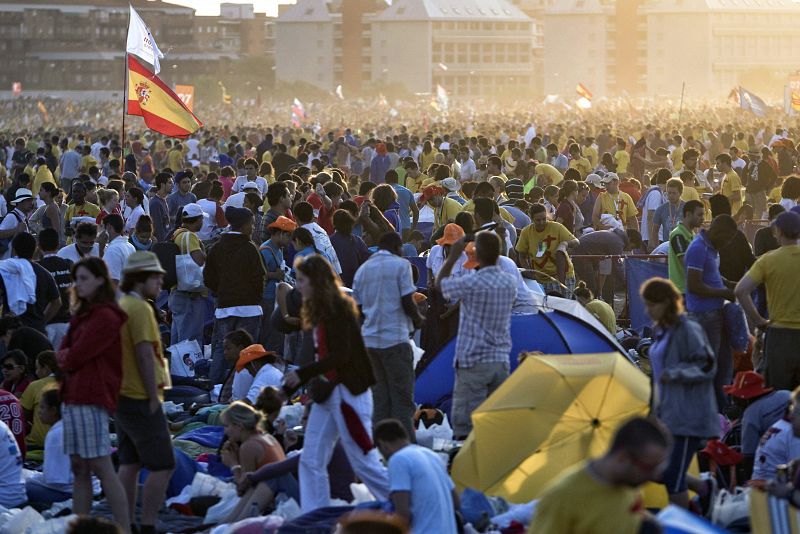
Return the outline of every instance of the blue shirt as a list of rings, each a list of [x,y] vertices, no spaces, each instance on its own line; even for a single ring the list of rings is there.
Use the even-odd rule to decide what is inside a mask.
[[[397,201],[399,205],[400,228],[397,230],[402,233],[403,230],[412,228],[411,227],[410,204],[415,201],[413,193],[408,189],[398,184],[391,184],[397,194]]]
[[[271,239],[260,245],[260,252],[265,263],[267,272],[274,272],[285,265],[283,254],[282,250],[272,244]],[[266,280],[263,299],[276,299],[276,290],[279,280],[269,278]]]
[[[364,318],[362,333],[365,345],[370,348],[384,349],[408,342],[410,333],[414,330],[412,322],[403,309],[402,298],[415,292],[416,288],[414,284],[410,262],[385,250],[379,250],[360,266],[355,275],[352,288],[355,301],[362,307]]]
[[[661,376],[664,366],[664,360],[671,336],[670,329],[663,330],[659,328],[655,336],[654,341],[648,352],[648,356],[651,366],[651,371],[654,387],[659,386]]]
[[[709,241],[705,230],[702,231],[694,238],[687,249],[684,260],[687,271],[687,281],[688,279],[688,270],[692,269],[701,270],[703,283],[709,287],[721,289],[725,288],[719,269],[720,264],[718,252]],[[723,297],[708,297],[695,294],[689,291],[687,283],[686,300],[686,308],[689,313],[703,313],[723,308],[724,301]]]
[[[446,472],[443,463],[435,453],[417,445],[408,445],[392,455],[388,462],[390,492],[408,492],[410,496],[411,530],[413,534],[453,534],[457,532],[452,496],[454,484]]]
[[[69,150],[62,155],[61,160],[61,179],[75,179],[79,174],[81,163],[81,156],[74,150]],[[34,192],[34,194],[38,194],[38,192]]]
[[[370,181],[377,184],[381,184],[385,183],[385,174],[391,167],[391,160],[388,155],[381,155],[375,154],[370,165]]]

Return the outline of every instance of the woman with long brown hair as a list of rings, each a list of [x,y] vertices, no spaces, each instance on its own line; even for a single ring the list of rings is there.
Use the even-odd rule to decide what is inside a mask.
[[[115,519],[127,533],[130,525],[127,502],[124,490],[111,462],[111,444],[108,430],[109,414],[115,410],[122,377],[121,329],[128,317],[116,304],[116,295],[105,263],[100,258],[87,257],[73,265],[71,272],[73,283],[71,301],[72,318],[68,332],[57,355],[57,361],[65,375],[62,385],[62,413],[64,432],[64,452],[69,455],[75,480],[73,488],[73,512],[79,514],[88,514],[92,503],[92,472],[99,478]]]
[[[662,477],[662,482],[666,487],[670,502],[688,509],[688,468],[702,441],[719,435],[719,423],[714,381],[716,369],[714,352],[701,325],[688,317],[684,311],[681,293],[671,281],[661,278],[650,278],[642,287],[640,293],[648,315],[653,320],[656,331],[649,353],[652,368],[654,412],[670,431],[675,439],[669,464]],[[705,489],[692,487],[701,492]]]
[[[316,357],[314,362],[286,375],[285,387],[295,389],[305,383],[314,402],[306,427],[303,452],[300,460],[299,475],[302,508],[305,512],[329,505],[330,495],[327,466],[337,439],[339,439],[355,472],[378,500],[387,499],[389,494],[388,475],[372,442],[372,423],[373,403],[370,387],[376,382],[361,334],[358,309],[354,300],[342,292],[340,280],[326,259],[319,255],[311,255],[302,259],[295,265],[297,286],[303,297],[301,315],[303,327],[313,334]]]

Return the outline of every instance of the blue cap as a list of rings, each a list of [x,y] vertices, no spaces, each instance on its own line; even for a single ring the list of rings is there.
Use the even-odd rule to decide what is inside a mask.
[[[772,224],[778,228],[782,233],[794,236],[800,234],[800,215],[792,210],[792,211],[779,214],[775,219]]]

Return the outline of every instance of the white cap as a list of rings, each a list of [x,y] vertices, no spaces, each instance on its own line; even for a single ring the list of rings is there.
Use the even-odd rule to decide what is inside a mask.
[[[196,203],[189,203],[184,206],[182,210],[182,214],[183,218],[193,218],[201,216],[207,217],[208,215],[204,211],[200,205]]]
[[[452,177],[448,177],[441,181],[441,186],[450,191],[453,192],[457,191],[461,189],[461,185],[456,179]]]
[[[600,188],[604,187],[601,176],[595,173],[590,173],[585,179],[585,183],[586,183],[592,186]]]
[[[252,181],[247,181],[242,187],[243,190],[252,189],[258,190],[260,191],[256,182]]]
[[[606,174],[606,175],[602,177],[601,182],[605,184],[609,183],[614,180],[620,181],[618,180],[620,180],[619,176],[615,173],[611,172]]]

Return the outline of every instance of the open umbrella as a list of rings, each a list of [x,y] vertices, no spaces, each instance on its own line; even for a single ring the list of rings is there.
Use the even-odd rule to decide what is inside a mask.
[[[524,360],[513,374],[482,404],[472,414],[473,430],[455,459],[451,475],[458,485],[472,488],[518,503],[524,503],[540,496],[542,489],[565,469],[588,458],[601,456],[606,450],[617,428],[629,418],[647,413],[650,396],[649,379],[620,353],[596,354],[541,356],[531,355]]]

